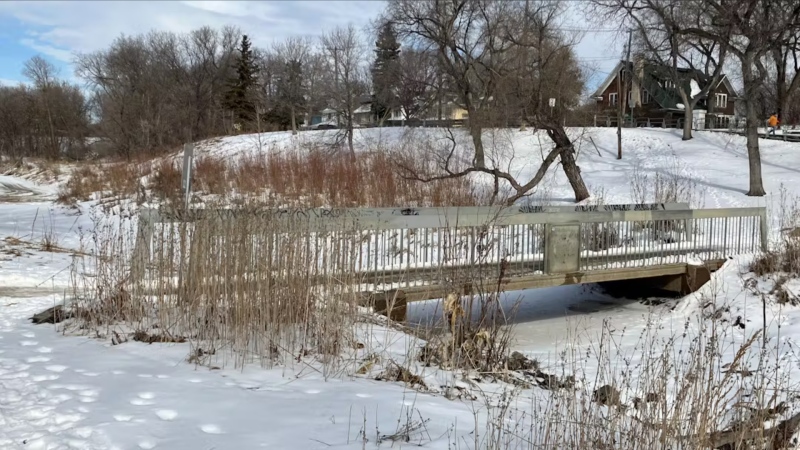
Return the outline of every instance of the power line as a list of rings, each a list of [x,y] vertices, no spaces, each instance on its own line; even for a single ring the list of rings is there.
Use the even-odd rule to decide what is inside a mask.
[[[602,28],[578,28],[566,27],[564,28],[553,28],[552,30],[558,31],[575,32],[610,32],[608,33],[615,32],[613,33],[624,31],[620,29]]]

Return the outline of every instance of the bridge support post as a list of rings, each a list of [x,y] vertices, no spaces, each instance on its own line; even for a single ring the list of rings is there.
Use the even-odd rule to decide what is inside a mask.
[[[551,225],[547,224],[545,231],[545,273],[549,274],[572,273],[578,272],[580,268],[580,249],[581,247],[580,224]]]
[[[158,213],[152,210],[141,212],[138,219],[137,228],[137,232],[132,253],[130,272],[131,281],[138,281],[142,279],[146,270],[147,265],[150,261],[152,239],[154,231],[154,223],[158,221],[154,216]]]
[[[386,316],[391,320],[397,322],[405,322],[407,318],[407,297],[404,291],[400,290],[392,290],[385,292],[373,293],[369,295],[368,304],[373,307],[375,313]]]
[[[759,218],[760,218],[759,224],[760,228],[761,251],[767,253],[769,245],[768,238],[768,222],[766,214],[766,211],[762,211]]]

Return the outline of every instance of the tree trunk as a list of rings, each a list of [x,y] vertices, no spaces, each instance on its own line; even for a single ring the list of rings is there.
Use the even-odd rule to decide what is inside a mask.
[[[292,135],[297,135],[297,130],[296,113],[295,106],[291,104],[291,119]]]
[[[777,48],[772,50],[773,61],[776,68],[776,93],[777,97],[776,101],[777,109],[777,118],[783,122],[783,117],[787,104],[787,83],[786,85],[787,73],[786,60],[783,55],[783,51],[781,48]]]
[[[474,146],[474,155],[473,164],[476,168],[480,168],[482,169],[486,167],[485,160],[485,153],[482,141],[482,127],[477,124],[477,120],[474,120],[472,114],[470,114],[470,119],[469,130]]]
[[[562,149],[560,155],[563,170],[574,192],[576,203],[589,198],[590,194],[582,178],[581,172],[575,160],[575,151],[573,145],[562,126],[555,126],[548,129],[548,134],[557,147]]]
[[[353,140],[354,128],[352,119],[348,120],[347,128],[346,132],[347,136],[346,136],[350,153],[352,159],[355,160],[355,154]]]
[[[715,89],[711,89],[708,94],[706,98],[706,114],[704,128],[707,129],[712,129],[716,127],[716,116],[715,112],[716,102],[716,94]]]
[[[755,65],[755,55],[750,51],[746,51],[742,60],[742,70],[745,94],[743,97],[745,103],[746,117],[746,134],[749,165],[749,190],[746,195],[751,196],[762,196],[766,195],[762,179],[760,154],[758,138],[758,131],[759,119],[754,99],[754,95],[758,87],[753,68]]]
[[[693,116],[693,108],[689,103],[685,104],[684,116],[683,133],[682,140],[687,141],[693,138],[692,134]]]
[[[691,97],[689,93],[685,92],[683,88],[678,89],[681,100],[684,106],[684,114],[683,133],[682,140],[686,141],[692,139],[693,106],[693,102]]]

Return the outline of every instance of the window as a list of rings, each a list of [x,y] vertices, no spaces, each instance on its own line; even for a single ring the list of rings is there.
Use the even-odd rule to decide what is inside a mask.
[[[650,101],[650,96],[649,94],[646,90],[642,90],[641,93],[641,104],[648,104]]]
[[[720,108],[726,108],[727,106],[727,94],[721,94],[719,93],[715,95],[715,107]]]
[[[617,93],[610,93],[609,96],[609,103],[612,107],[613,106],[617,105],[617,101],[618,95]]]

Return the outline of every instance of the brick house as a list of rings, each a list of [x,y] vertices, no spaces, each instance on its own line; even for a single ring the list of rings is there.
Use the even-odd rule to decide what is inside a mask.
[[[680,127],[685,116],[679,92],[669,74],[671,68],[644,61],[633,63],[620,61],[615,68],[599,87],[593,96],[596,102],[596,115],[606,118],[615,125],[619,106],[622,75],[627,71],[633,74],[629,83],[625,115],[632,116],[636,126],[651,126]],[[716,86],[709,90],[708,96],[698,101],[693,112],[694,120],[697,127],[726,128],[736,117],[736,106],[737,94],[727,77],[723,74]],[[702,72],[690,69],[677,69],[685,76],[686,88],[689,92],[700,92],[710,80]],[[713,113],[707,110],[711,105]],[[709,105],[709,98],[713,102]]]

